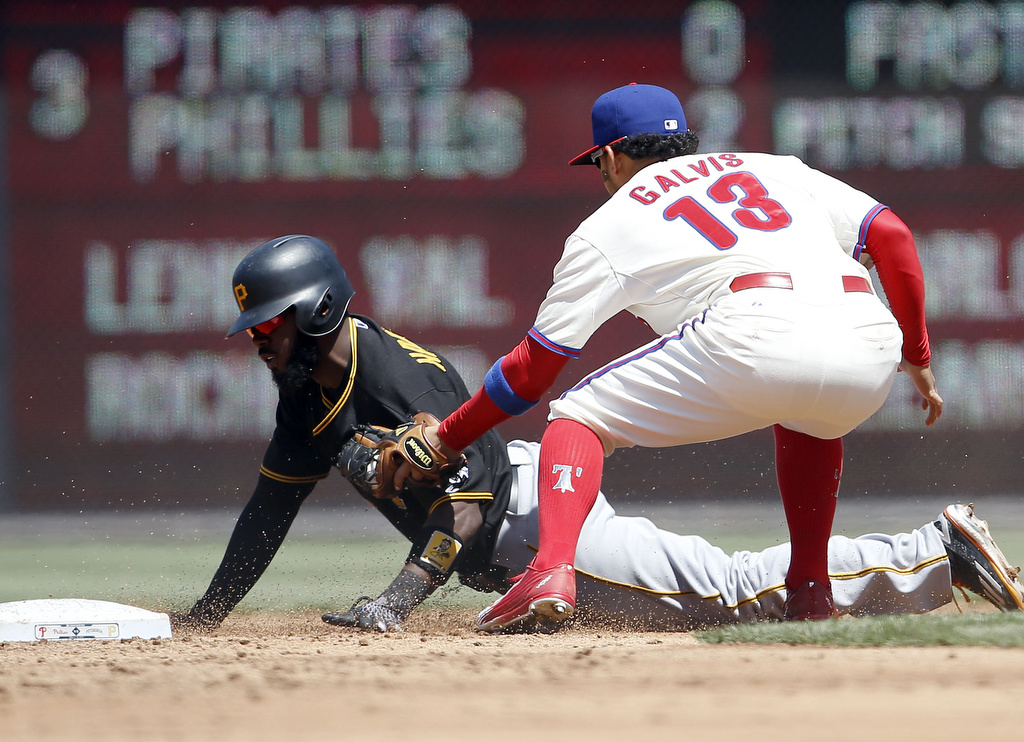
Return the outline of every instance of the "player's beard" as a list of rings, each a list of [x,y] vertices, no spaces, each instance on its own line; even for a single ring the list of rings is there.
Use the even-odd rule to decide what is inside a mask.
[[[319,350],[315,339],[299,331],[296,336],[295,347],[289,358],[285,368],[282,372],[272,372],[272,377],[275,383],[284,394],[293,394],[302,389],[305,384],[311,380],[313,372],[320,360]]]

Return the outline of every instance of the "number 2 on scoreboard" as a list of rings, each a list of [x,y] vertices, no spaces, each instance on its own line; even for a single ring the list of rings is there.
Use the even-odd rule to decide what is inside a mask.
[[[761,231],[774,232],[791,224],[791,217],[780,203],[770,198],[764,186],[751,172],[737,172],[724,175],[709,187],[707,193],[717,203],[725,204],[736,201],[741,207],[732,212],[733,219],[742,227]],[[667,220],[679,218],[684,220],[706,239],[722,251],[734,246],[738,240],[737,234],[690,195],[674,202],[665,209],[664,216]]]

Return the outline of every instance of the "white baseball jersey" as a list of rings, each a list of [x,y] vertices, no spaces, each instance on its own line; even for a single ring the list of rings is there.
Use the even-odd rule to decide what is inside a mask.
[[[645,167],[579,226],[566,242],[562,257],[554,270],[554,282],[538,312],[534,328],[553,344],[578,352],[599,326],[623,309],[644,320],[659,336],[670,332],[730,292],[728,283],[741,274],[782,271],[792,274],[794,286],[808,297],[838,284],[843,275],[867,275],[866,269],[850,257],[859,254],[865,221],[883,207],[869,196],[806,165],[796,157],[748,153],[682,156]]]
[[[646,518],[619,516],[601,493],[582,528],[576,555],[578,608],[656,630],[691,629],[715,624],[782,618],[786,596],[785,579],[790,561],[789,543],[754,552],[727,553],[697,535],[682,535],[662,530]],[[828,565],[836,606],[843,614],[862,615],[925,613],[950,602],[952,595],[948,557],[937,528],[927,523],[919,529],[899,534],[869,534],[855,539],[833,535],[828,544]],[[533,557],[538,538],[537,491],[539,444],[513,441],[507,446],[515,474],[508,513],[499,531],[492,562],[509,568],[513,574],[521,573]]]
[[[575,356],[596,329],[623,308],[643,319],[661,338],[603,367],[551,404],[551,416],[579,420],[601,438],[606,454],[620,446],[667,446],[721,439],[776,424],[823,439],[840,438],[874,413],[887,397],[900,359],[902,336],[895,318],[870,289],[866,269],[856,259],[871,218],[884,207],[866,195],[790,157],[747,153],[682,156],[642,168],[569,237],[531,335],[556,351]],[[753,274],[783,274],[792,287],[729,288],[734,279]],[[851,289],[845,279],[857,281],[862,289]]]

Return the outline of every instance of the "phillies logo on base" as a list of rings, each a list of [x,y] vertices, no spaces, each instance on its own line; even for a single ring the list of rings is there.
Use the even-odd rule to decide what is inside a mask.
[[[564,492],[575,492],[572,482],[573,467],[570,465],[561,465],[557,464],[553,466],[552,473],[558,474],[558,479],[552,489],[558,489]],[[575,473],[577,477],[582,476],[582,467],[577,467]]]

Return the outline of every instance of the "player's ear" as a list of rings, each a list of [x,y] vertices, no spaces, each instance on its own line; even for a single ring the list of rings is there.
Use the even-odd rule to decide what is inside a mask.
[[[623,174],[627,165],[632,162],[631,158],[620,151],[616,150],[610,146],[606,146],[609,165],[609,170],[617,175]]]
[[[610,146],[606,146],[604,159],[605,167],[601,168],[605,187],[609,195],[613,195],[635,172],[633,168],[633,160],[621,152],[617,151]]]

